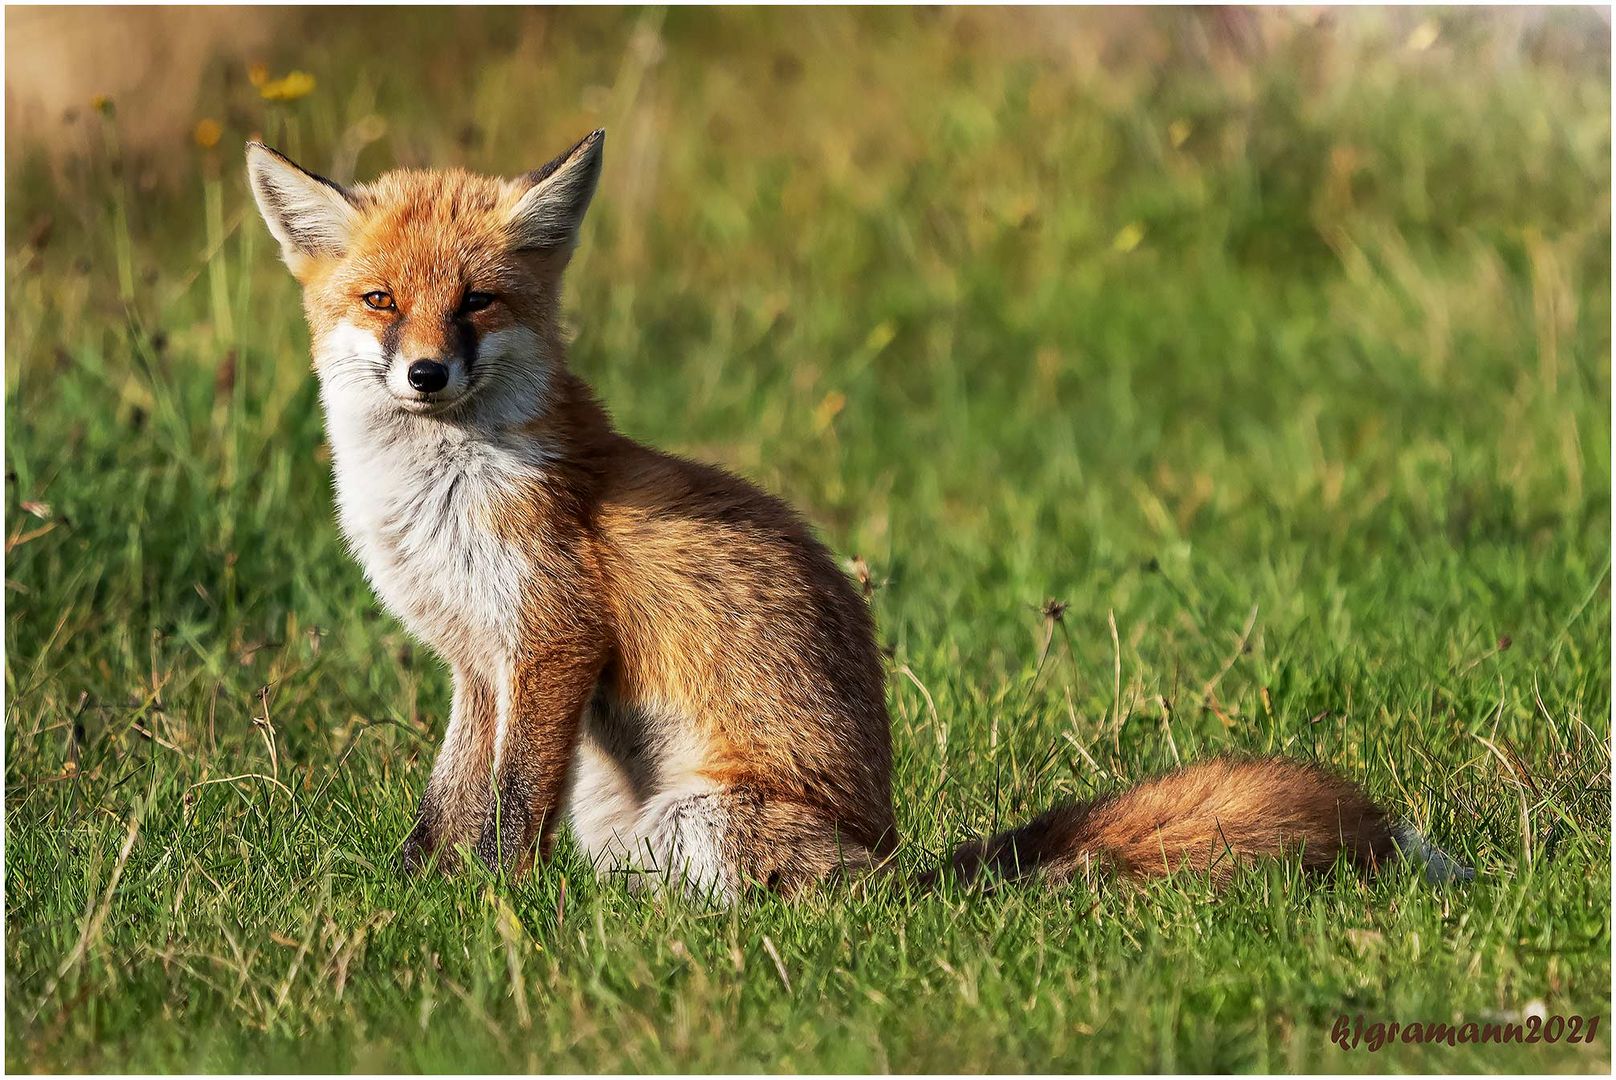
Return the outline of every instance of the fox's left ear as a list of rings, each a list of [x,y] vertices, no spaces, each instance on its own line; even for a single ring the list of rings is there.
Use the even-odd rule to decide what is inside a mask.
[[[252,190],[262,217],[281,246],[284,259],[295,275],[307,259],[341,254],[346,249],[358,212],[351,195],[337,184],[305,170],[275,150],[254,141],[247,145],[247,167]]]
[[[509,224],[517,250],[567,252],[576,244],[579,228],[595,191],[601,171],[605,131],[601,129],[589,134],[571,149],[522,179],[530,185],[511,212]]]

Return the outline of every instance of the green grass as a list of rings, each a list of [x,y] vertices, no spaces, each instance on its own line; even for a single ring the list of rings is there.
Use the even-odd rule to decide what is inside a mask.
[[[210,60],[195,115],[223,123],[219,149],[119,143],[125,99],[7,157],[5,1061],[12,1070],[1606,1070],[1610,1012],[1610,31],[1594,13],[1336,13],[1318,27],[1269,12],[1266,45],[1242,61],[1207,16],[968,12],[523,13],[506,11],[289,15],[271,70],[308,69],[319,86],[298,102],[263,103],[235,64]],[[237,148],[257,131],[317,168],[368,175],[401,161],[526,170],[601,122],[610,128],[607,174],[569,284],[576,362],[633,436],[740,470],[803,507],[838,553],[868,561],[889,679],[904,864],[1048,804],[1221,751],[1284,752],[1335,764],[1479,869],[1474,886],[1436,891],[1405,874],[1308,880],[1283,863],[1249,873],[1220,895],[1193,878],[1151,888],[912,897],[891,886],[713,911],[596,882],[571,846],[533,879],[401,881],[391,870],[449,705],[447,673],[378,607],[337,534],[299,302],[246,198]],[[1531,1004],[1604,1019],[1594,1045],[1335,1048],[1336,1017],[1457,1023],[1515,1016]]]

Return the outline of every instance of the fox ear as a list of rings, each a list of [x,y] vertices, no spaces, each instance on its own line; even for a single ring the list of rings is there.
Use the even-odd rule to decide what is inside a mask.
[[[285,261],[295,270],[301,260],[324,255],[339,255],[346,249],[357,214],[352,196],[337,184],[303,169],[275,150],[255,142],[249,142],[247,148],[247,169],[256,203],[270,231],[280,243]]]
[[[575,245],[581,223],[595,191],[601,171],[605,131],[601,129],[589,134],[568,151],[521,179],[529,186],[510,214],[509,225],[518,250],[545,251],[569,251]]]

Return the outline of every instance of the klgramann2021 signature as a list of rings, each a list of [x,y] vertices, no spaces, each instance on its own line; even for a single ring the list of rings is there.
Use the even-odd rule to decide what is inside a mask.
[[[1525,1015],[1519,1022],[1470,1021],[1457,1024],[1434,1022],[1366,1021],[1362,1013],[1351,1017],[1341,1014],[1331,1029],[1331,1040],[1343,1050],[1364,1049],[1373,1053],[1392,1043],[1457,1045],[1464,1044],[1483,1044],[1590,1043],[1594,1042],[1601,1022],[1601,1017]]]

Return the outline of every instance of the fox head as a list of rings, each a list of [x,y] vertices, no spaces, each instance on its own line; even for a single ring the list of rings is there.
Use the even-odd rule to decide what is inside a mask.
[[[363,420],[405,413],[448,420],[487,415],[529,420],[542,409],[545,390],[560,356],[557,314],[561,272],[569,258],[600,175],[604,132],[596,131],[540,169],[514,180],[476,176],[459,170],[390,172],[367,184],[344,187],[307,171],[273,149],[254,142],[247,145],[247,169],[257,205],[303,292],[315,366],[326,407]]]

